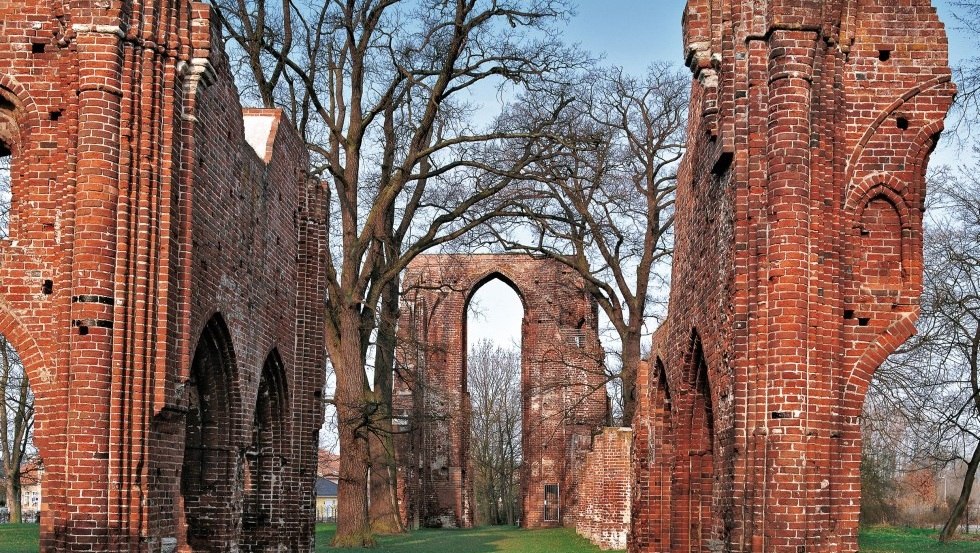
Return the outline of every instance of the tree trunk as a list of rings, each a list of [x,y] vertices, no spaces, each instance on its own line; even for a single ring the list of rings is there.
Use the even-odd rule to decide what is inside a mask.
[[[980,443],[978,443],[968,464],[960,494],[952,509],[951,513],[940,534],[939,540],[944,543],[952,540],[955,536],[962,520],[969,506],[969,502],[977,471],[980,466]]]
[[[20,473],[16,469],[15,471],[8,471],[5,481],[5,495],[7,504],[9,511],[9,523],[22,523],[21,496],[21,490]]]
[[[394,357],[395,352],[400,280],[396,278],[386,284],[383,292],[375,353],[374,395],[376,404],[372,424],[371,446],[370,519],[372,530],[379,534],[401,533],[405,530],[398,511],[397,492],[397,471],[392,432],[392,408]]]
[[[375,545],[368,516],[368,469],[369,465],[368,432],[365,409],[367,405],[368,393],[360,344],[360,319],[356,309],[346,308],[339,313],[340,323],[340,336],[336,359],[333,359],[337,384],[335,399],[338,417],[338,429],[340,450],[337,515],[338,519],[337,531],[333,541],[334,547],[358,547]]]
[[[371,457],[370,502],[369,515],[372,531],[376,534],[391,534],[400,533],[404,530],[398,510],[397,493],[397,476],[391,431],[390,417],[386,420],[376,420],[376,426],[371,438]]]
[[[639,383],[635,382],[641,356],[640,333],[629,333],[622,337],[622,366],[621,371],[623,415],[621,424],[625,427],[631,426],[637,405],[637,391]]]

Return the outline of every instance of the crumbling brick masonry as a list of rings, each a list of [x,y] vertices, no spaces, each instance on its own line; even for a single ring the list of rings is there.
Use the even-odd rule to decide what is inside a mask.
[[[593,438],[592,447],[581,466],[577,487],[578,497],[576,508],[576,532],[604,550],[621,550],[626,548],[631,521],[632,480],[630,463],[633,434],[630,428],[607,427]]]
[[[402,515],[410,525],[467,527],[473,524],[473,471],[469,468],[470,400],[466,384],[466,313],[471,297],[483,284],[496,277],[511,286],[522,300],[524,311],[522,327],[523,444],[522,487],[523,526],[530,527],[573,525],[578,467],[593,437],[606,422],[608,409],[601,349],[598,340],[595,302],[586,291],[582,279],[573,270],[556,261],[524,255],[478,254],[474,255],[421,255],[408,266],[403,282],[403,308],[399,324],[398,371],[394,402],[396,429],[401,432],[396,449],[399,467]]]
[[[686,551],[857,552],[861,446],[858,420],[869,381],[884,358],[913,333],[922,274],[922,225],[926,166],[953,95],[944,28],[928,0],[861,1],[857,0],[690,0],[684,17],[685,57],[694,74],[688,149],[678,177],[676,244],[668,320],[657,339],[656,352],[641,396],[645,420],[637,424],[636,492],[631,552]]]
[[[276,111],[242,111],[208,6],[185,0],[146,3],[121,0],[58,2],[4,0],[0,6],[0,151],[11,154],[13,199],[9,239],[0,240],[0,330],[19,351],[36,395],[36,441],[46,467],[41,522],[41,551],[307,551],[311,550],[317,430],[321,424],[324,359],[322,336],[324,290],[317,277],[323,254],[325,224],[319,185],[307,178],[305,146]]]

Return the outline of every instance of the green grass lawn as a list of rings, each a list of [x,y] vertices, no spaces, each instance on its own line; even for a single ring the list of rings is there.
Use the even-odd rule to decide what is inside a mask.
[[[961,540],[945,545],[939,543],[936,539],[937,532],[932,530],[885,527],[875,527],[862,530],[859,539],[860,552],[866,553],[980,553],[980,536],[973,535]]]
[[[379,547],[369,550],[378,553],[507,553],[591,553],[599,551],[569,529],[527,531],[508,527],[490,527],[467,530],[426,530],[404,535],[380,538]],[[861,553],[980,553],[980,536],[943,546],[935,540],[935,532],[931,530],[880,527],[863,530],[860,537]],[[0,524],[0,553],[36,553],[38,549],[38,525]],[[334,532],[334,526],[321,524],[317,528],[317,552],[341,551],[327,547]]]
[[[491,553],[502,552],[525,553],[597,553],[599,549],[577,535],[573,529],[525,530],[512,527],[481,527],[481,528],[461,530],[422,530],[405,535],[380,537],[378,547],[369,550],[378,553]],[[335,530],[333,525],[318,525],[316,539],[316,552],[363,550],[361,549],[333,549],[328,546]]]
[[[0,553],[37,553],[38,549],[38,532],[39,526],[35,524],[0,524]]]

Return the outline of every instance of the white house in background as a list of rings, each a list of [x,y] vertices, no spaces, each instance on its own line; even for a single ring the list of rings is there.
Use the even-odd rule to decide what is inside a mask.
[[[316,514],[317,520],[323,522],[327,521],[332,522],[336,521],[337,511],[337,482],[326,478],[320,477],[316,480],[315,492],[316,490]]]

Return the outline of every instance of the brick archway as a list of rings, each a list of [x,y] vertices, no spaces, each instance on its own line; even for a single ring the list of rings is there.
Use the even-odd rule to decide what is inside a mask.
[[[409,433],[396,440],[402,486],[402,513],[409,525],[438,526],[469,526],[473,524],[473,481],[468,466],[468,450],[470,407],[465,385],[466,357],[466,309],[474,292],[492,279],[501,279],[519,295],[525,308],[522,329],[522,386],[524,393],[523,525],[527,527],[555,526],[574,521],[575,477],[580,455],[589,448],[591,437],[606,421],[607,406],[596,323],[596,306],[585,290],[584,283],[573,271],[555,261],[524,255],[422,255],[406,269],[397,360],[400,378],[396,383],[395,415]],[[545,486],[551,493],[557,486],[559,503],[554,520],[545,520]]]
[[[235,412],[243,403],[237,385],[238,366],[230,335],[221,313],[214,315],[207,323],[197,344],[191,365],[190,378],[186,388],[187,412],[185,416],[184,449],[180,483],[181,499],[186,530],[186,545],[193,551],[228,550],[237,543],[241,534],[242,488],[242,465],[234,420],[239,418]]]
[[[285,480],[283,463],[288,446],[289,424],[289,402],[288,387],[283,362],[277,349],[272,349],[263,365],[258,387],[251,431],[251,443],[246,447],[244,463],[243,533],[242,550],[249,552],[263,552],[274,546],[285,532],[282,522],[287,518],[288,510],[273,500],[288,493]],[[294,541],[284,541],[290,549],[298,549],[298,544]]]

